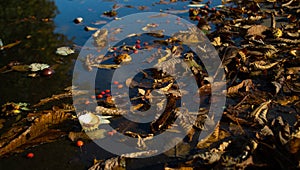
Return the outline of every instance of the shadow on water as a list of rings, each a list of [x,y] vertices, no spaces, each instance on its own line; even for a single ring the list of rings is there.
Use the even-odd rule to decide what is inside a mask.
[[[55,74],[50,77],[40,77],[32,78],[27,76],[29,72],[16,72],[14,71],[0,74],[0,90],[1,98],[0,103],[1,105],[7,102],[27,102],[31,104],[37,103],[40,99],[51,96],[53,94],[59,93],[66,87],[71,85],[73,65],[77,55],[71,55],[66,57],[62,57],[55,54],[56,48],[62,46],[73,44],[64,34],[54,33],[56,26],[53,20],[58,13],[57,7],[53,1],[43,0],[12,0],[8,1],[0,0],[0,37],[4,45],[10,44],[18,41],[22,41],[17,45],[0,51],[0,67],[5,66],[13,61],[17,61],[23,64],[30,64],[35,62],[48,64],[55,70]],[[45,144],[37,148],[31,148],[23,153],[8,156],[0,159],[0,170],[13,169],[82,169],[86,168],[81,162],[80,155],[80,150],[70,142],[66,140],[61,140],[54,143]],[[35,158],[30,160],[26,159],[26,153],[31,152],[35,152]],[[79,166],[75,161],[80,162]],[[77,159],[74,155],[78,155]]]
[[[55,29],[55,25],[52,20],[58,13],[57,8],[54,2],[45,0],[23,1],[11,0],[13,1],[4,1],[2,0],[0,4],[1,8],[0,17],[0,35],[4,45],[20,41],[21,43],[11,48],[8,48],[0,51],[1,60],[0,67],[2,67],[13,61],[17,61],[24,64],[30,64],[36,62],[49,64],[52,67],[54,67],[56,73],[51,77],[28,78],[26,72],[11,72],[0,74],[0,91],[2,99],[0,103],[2,104],[8,101],[12,101],[16,102],[20,101],[32,103],[35,103],[42,98],[49,96],[54,93],[71,84],[71,75],[72,59],[76,56],[65,57],[61,57],[55,54],[56,48],[62,45],[71,44],[71,42],[64,35],[53,33]]]

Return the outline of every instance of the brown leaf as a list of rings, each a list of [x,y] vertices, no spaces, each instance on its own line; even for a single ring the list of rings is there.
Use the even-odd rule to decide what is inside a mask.
[[[265,35],[262,34],[269,29],[269,27],[262,25],[255,25],[251,27],[247,30],[246,36],[252,36],[257,35],[263,37],[261,38],[265,38]]]
[[[204,148],[208,147],[215,142],[216,142],[225,138],[229,136],[229,133],[221,129],[220,130],[220,125],[218,124],[215,129],[213,133],[204,139],[198,142],[197,147],[198,148]]]
[[[249,88],[253,88],[254,86],[254,85],[251,79],[248,79],[244,80],[240,83],[239,84],[228,88],[228,89],[227,93],[229,94],[233,94],[238,93],[241,88],[245,87],[245,91],[247,92],[251,89]]]
[[[31,141],[42,134],[48,131],[51,126],[57,124],[59,124],[68,119],[71,117],[71,114],[60,111],[48,111],[48,112],[37,117],[36,117],[28,128],[24,129],[24,125],[20,125],[15,128],[19,130],[19,133],[14,133],[18,135],[13,135],[13,139],[9,138],[4,138],[3,140],[2,136],[6,136],[8,134],[7,133],[11,133],[10,131],[6,133],[1,136],[2,141],[1,139],[0,143],[5,142],[3,143],[7,144],[0,148],[0,156],[2,156]]]
[[[28,65],[18,65],[10,67],[13,68],[11,69],[15,71],[24,72],[29,71],[29,69]]]
[[[86,133],[84,132],[69,132],[68,138],[72,141],[75,141],[79,139],[90,139]]]

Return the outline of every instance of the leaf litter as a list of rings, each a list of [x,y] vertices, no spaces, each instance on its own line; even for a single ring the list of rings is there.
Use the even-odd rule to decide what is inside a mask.
[[[181,39],[186,43],[192,43],[199,42],[199,37],[195,37],[193,33],[187,32],[180,32],[170,39],[163,36],[163,30],[155,30],[160,25],[153,23],[147,23],[142,30],[146,32],[159,31],[155,34],[149,34],[153,40],[147,47],[160,45],[162,49],[149,58],[148,62],[156,62],[162,70],[153,70],[144,73],[144,81],[139,82],[131,81],[125,84],[130,87],[139,87],[134,101],[138,101],[135,106],[134,111],[149,106],[146,101],[158,96],[146,94],[149,89],[160,89],[160,94],[168,94],[167,100],[157,104],[160,109],[164,104],[167,109],[150,124],[150,137],[142,133],[125,131],[124,134],[137,138],[136,146],[143,151],[130,153],[97,162],[89,169],[125,169],[128,159],[146,155],[152,155],[158,151],[147,150],[147,143],[152,141],[151,136],[168,129],[175,117],[181,120],[173,132],[178,133],[181,128],[188,132],[189,138],[185,142],[189,144],[196,143],[195,147],[190,147],[187,157],[181,158],[181,163],[173,162],[173,167],[165,167],[165,169],[179,168],[184,169],[196,168],[215,169],[277,168],[288,169],[299,168],[300,136],[299,129],[299,94],[300,90],[299,77],[299,40],[297,24],[299,25],[299,19],[296,1],[271,1],[258,1],[247,3],[240,1],[223,1],[224,5],[212,8],[207,4],[200,4],[196,1],[192,1],[190,10],[169,10],[170,13],[187,13],[191,20],[198,22],[198,27],[204,30],[221,57],[222,63],[226,73],[227,101],[221,122],[214,122],[214,117],[207,117],[208,108],[199,108],[199,114],[188,110],[179,113],[171,110],[177,109],[172,105],[183,95],[192,95],[178,91],[177,85],[172,78],[160,72],[174,72],[174,67],[182,64],[177,58],[182,57],[194,74],[198,76],[200,94],[209,94],[211,85],[207,83],[212,78],[207,76],[200,62],[194,60],[193,53],[184,50],[184,46],[175,39]],[[56,132],[49,128],[68,120],[78,120],[73,114],[74,108],[65,106],[61,108],[56,106],[50,110],[38,111],[34,113],[24,105],[12,102],[2,106],[2,116],[16,116],[22,112],[22,116],[11,128],[0,136],[0,150],[1,156],[11,153],[35,141],[54,141],[58,136],[51,138],[42,138],[44,134]],[[112,48],[107,56],[96,56],[88,54],[84,63],[90,72],[93,68],[108,69],[114,69],[120,67],[119,63],[123,61],[131,61],[132,54],[139,51],[136,45],[128,43]],[[94,115],[105,113],[113,119],[128,113],[128,111],[117,110],[106,96],[96,100],[101,104],[90,113]],[[83,90],[76,90],[72,88],[61,94],[56,94],[42,100],[29,108],[38,108],[53,101],[70,98],[74,92],[79,96],[87,92]],[[7,65],[0,71],[14,70],[39,71],[50,66],[46,64],[36,63],[22,67],[16,62],[15,65]],[[212,134],[199,142],[192,137],[206,127],[205,119],[218,124]],[[95,48],[100,49],[106,45],[108,37],[108,30],[96,30],[93,35]],[[101,129],[101,122],[88,132],[93,139],[101,139],[107,137],[105,129]],[[71,131],[63,132],[56,128],[59,135],[69,135],[70,140],[84,139],[89,140],[85,133],[78,131]],[[70,47],[59,47],[56,53],[65,56],[75,52]],[[117,17],[117,11],[121,6],[116,6],[110,11],[103,12],[103,15],[110,17]],[[276,23],[278,17],[283,17],[287,22],[279,28]],[[13,44],[5,46],[1,40],[0,48],[5,50],[18,44]],[[185,122],[190,121],[196,119],[196,123],[191,126],[186,126]],[[174,2],[160,1],[156,4],[169,4]],[[99,63],[104,60],[111,60],[110,64]],[[95,25],[106,24],[102,21],[95,21]],[[215,29],[211,30],[208,24],[215,24]],[[131,35],[130,38],[138,38],[143,35]],[[87,100],[79,98],[75,102],[82,102]],[[90,121],[86,124],[97,123],[99,121]],[[271,24],[266,24],[267,19],[271,19]],[[146,84],[149,80],[155,83]],[[92,26],[87,30],[95,30]],[[276,5],[283,6],[277,9]],[[3,118],[0,122],[3,126]]]

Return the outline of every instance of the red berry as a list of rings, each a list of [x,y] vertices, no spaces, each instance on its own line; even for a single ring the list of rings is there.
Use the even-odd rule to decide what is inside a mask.
[[[110,90],[108,89],[105,90],[106,93],[110,93]]]
[[[122,86],[124,85],[120,84],[117,86],[119,90],[120,89],[124,87]]]
[[[206,4],[205,9],[208,9],[210,7],[207,5]]]
[[[78,140],[76,144],[78,147],[82,147],[84,144],[84,142],[80,140]]]
[[[105,91],[102,91],[101,94],[104,95],[105,93]]]
[[[116,51],[118,49],[115,47],[113,47],[113,50]]]
[[[142,41],[138,39],[137,41],[136,39],[136,44],[140,44],[141,42]]]
[[[135,46],[138,50],[139,48],[140,50],[141,46],[140,44],[136,44]]]
[[[196,20],[200,21],[199,20],[202,18],[200,16],[196,16]]]
[[[114,81],[114,82],[112,83],[116,85],[120,83],[118,81]]]
[[[92,94],[91,98],[94,99],[97,97],[93,95]]]
[[[106,133],[110,136],[113,136],[115,134],[111,131],[110,131]]]
[[[33,158],[34,157],[34,153],[28,153],[26,157],[29,158]]]
[[[216,7],[215,9],[214,7],[210,10],[215,11],[216,11]]]
[[[134,54],[137,54],[138,52],[138,50],[134,50]]]
[[[100,98],[103,98],[103,95],[100,94],[96,97]]]
[[[85,102],[86,105],[90,104],[90,102],[91,101],[87,100]]]

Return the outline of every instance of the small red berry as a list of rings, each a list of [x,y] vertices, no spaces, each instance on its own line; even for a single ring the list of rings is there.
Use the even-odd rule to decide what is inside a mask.
[[[80,140],[78,140],[76,144],[78,147],[82,147],[84,144],[84,142]]]
[[[100,94],[96,96],[99,98],[103,98],[103,95]]]
[[[196,20],[200,21],[199,20],[202,18],[200,16],[196,16]]]
[[[138,52],[138,50],[134,50],[134,54],[137,54]]]
[[[87,100],[85,102],[86,105],[90,104],[90,102],[91,101]]]
[[[110,90],[108,89],[105,90],[106,93],[110,93]]]
[[[110,136],[113,136],[115,134],[111,131],[110,131],[106,133]]]
[[[123,86],[124,85],[120,84],[116,87],[119,89],[123,88]]]
[[[138,39],[137,41],[136,39],[136,44],[140,44],[141,42],[142,41]]]
[[[209,9],[209,6],[207,5],[203,8],[208,9]]]
[[[105,93],[105,91],[102,91],[101,94],[104,95]]]
[[[113,47],[113,50],[116,51],[118,49],[115,47]]]
[[[120,83],[118,81],[114,81],[114,82],[112,83],[116,85]]]
[[[93,95],[92,94],[91,98],[94,99],[97,97]]]
[[[29,158],[33,158],[34,157],[34,153],[28,153],[26,157]]]
[[[214,7],[210,10],[215,11],[216,11],[216,8]]]
[[[139,48],[140,50],[141,46],[140,44],[136,44],[135,46],[138,50]]]

